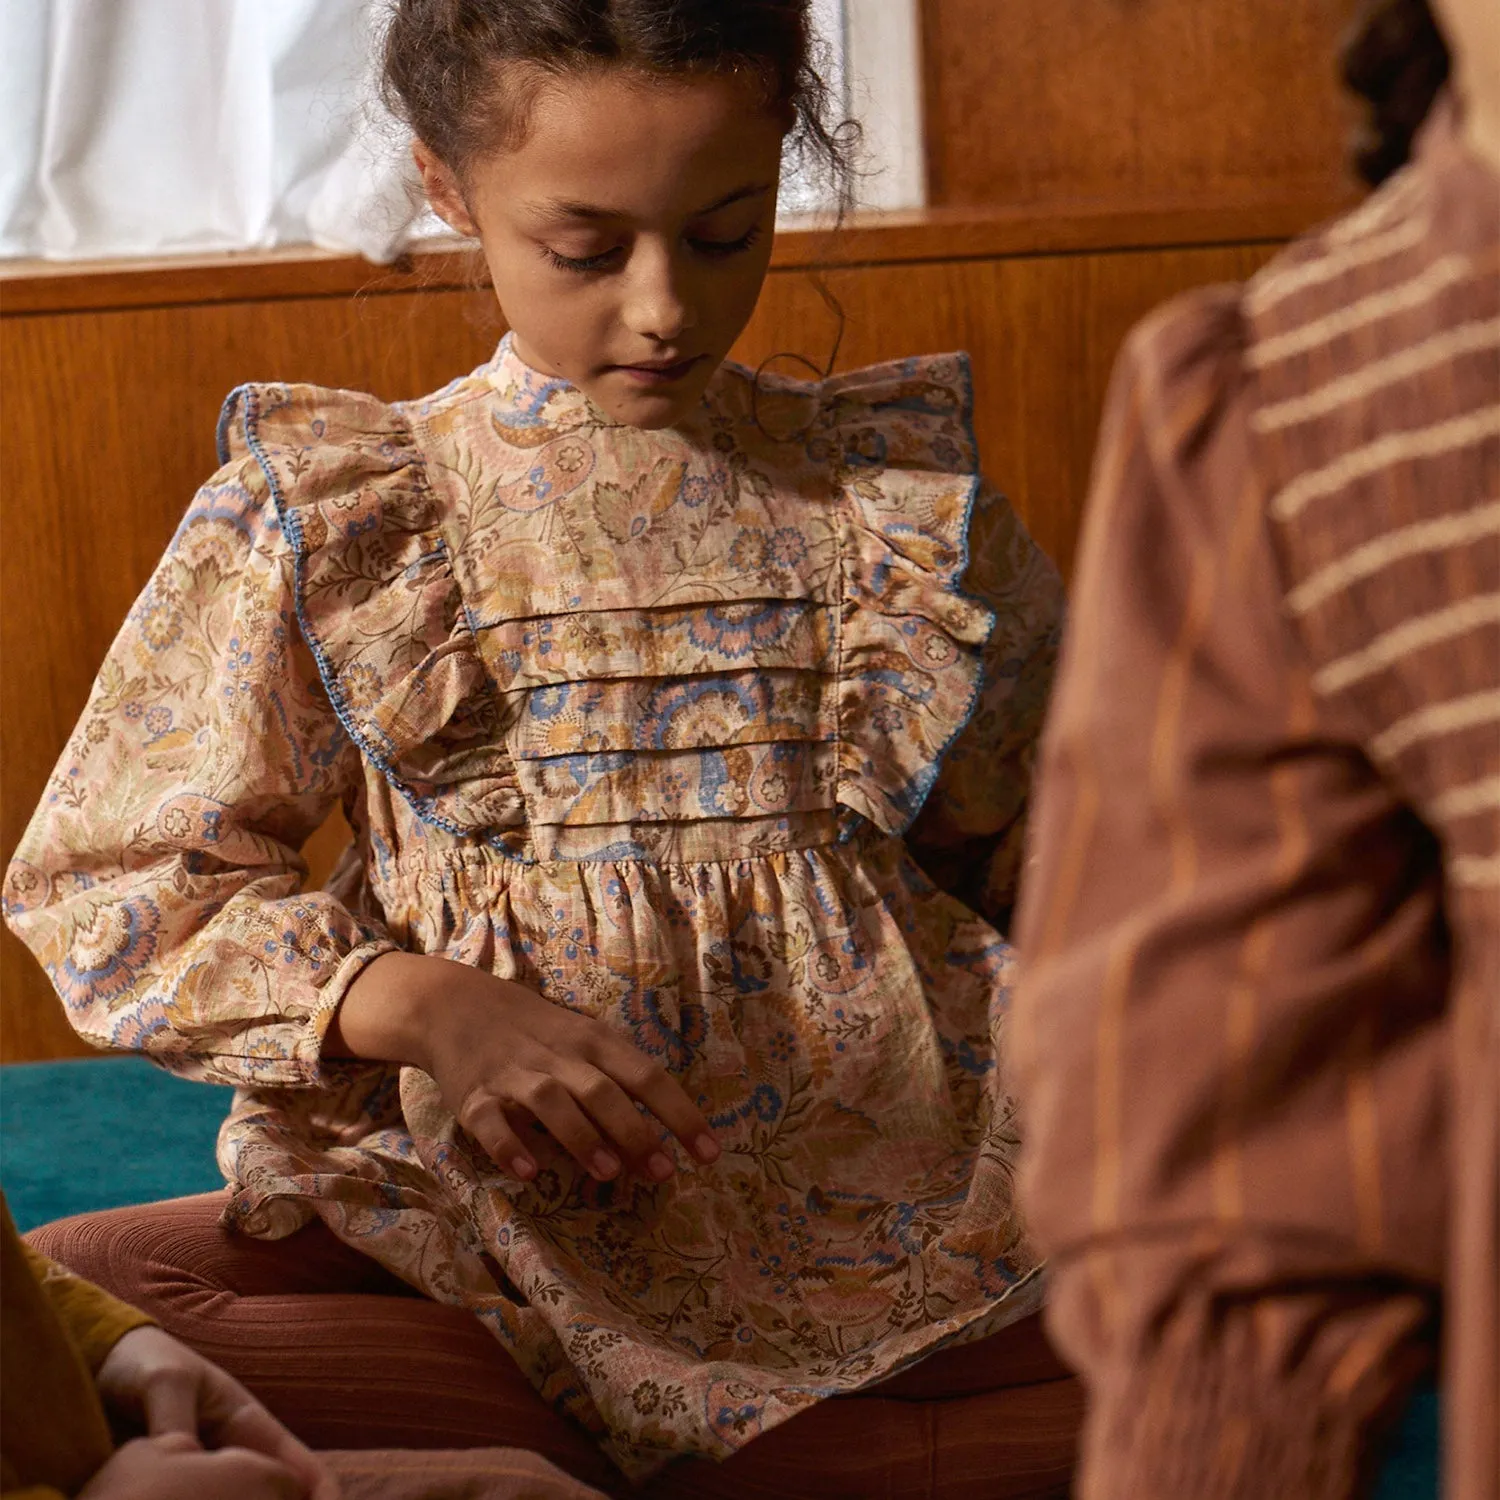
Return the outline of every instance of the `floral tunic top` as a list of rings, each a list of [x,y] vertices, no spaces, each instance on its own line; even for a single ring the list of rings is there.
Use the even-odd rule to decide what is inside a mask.
[[[996,927],[1011,903],[1030,768],[1059,634],[1061,585],[1008,506],[978,480],[964,357],[902,361],[809,385],[723,367],[683,427],[654,433],[611,424],[573,387],[529,369],[505,342],[491,363],[425,400],[400,404],[312,386],[250,386],[230,397],[220,429],[224,466],[200,491],[118,639],[6,879],[7,918],[44,964],[79,1032],[99,1046],[141,1050],[177,1073],[239,1086],[219,1147],[239,1229],[284,1236],[313,1217],[435,1298],[472,1309],[544,1393],[583,1422],[630,1473],[686,1451],[722,1457],[814,1400],[876,1382],[945,1342],[987,1334],[1037,1305],[1035,1266],[1013,1200],[1014,1115],[996,1068],[1013,960]],[[488,1161],[419,1070],[322,1059],[319,1042],[361,966],[393,947],[470,962],[610,1023],[674,1072],[713,1122],[725,1154],[666,1183],[591,1181],[559,1153],[527,1184]],[[300,845],[341,802],[356,838],[325,890],[304,890]]]

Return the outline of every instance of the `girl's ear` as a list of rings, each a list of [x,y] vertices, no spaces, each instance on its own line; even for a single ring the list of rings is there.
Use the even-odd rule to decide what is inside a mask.
[[[456,176],[422,141],[416,140],[412,148],[413,159],[421,176],[425,193],[433,209],[442,220],[458,233],[468,238],[478,238],[478,232],[465,204]]]

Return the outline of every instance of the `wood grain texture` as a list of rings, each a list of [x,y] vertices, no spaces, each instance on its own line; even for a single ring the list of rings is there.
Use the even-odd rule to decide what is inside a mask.
[[[502,327],[486,292],[412,291],[357,299],[309,298],[35,315],[0,322],[0,537],[0,722],[4,727],[0,852],[8,860],[83,705],[99,663],[197,487],[215,468],[214,429],[223,396],[244,379],[292,379],[369,389],[389,399],[424,393],[487,357]],[[1113,358],[1129,325],[1160,301],[1185,287],[1246,276],[1272,253],[1265,245],[873,265],[835,271],[827,278],[848,319],[839,362],[843,369],[907,354],[965,348],[972,354],[977,388],[976,426],[986,470],[1011,496],[1039,541],[1067,570],[1071,563],[1100,407]],[[0,1056],[9,1061],[81,1051],[43,974],[8,931],[3,938]],[[780,350],[825,363],[837,326],[806,272],[775,270],[736,354],[752,364]],[[307,850],[316,878],[326,871],[344,835],[334,823]]]
[[[1336,84],[1339,41],[1356,7],[1352,0],[935,0],[922,0],[929,195],[935,205],[1046,205],[1089,200],[1133,209],[1144,202],[1219,205],[1274,196],[1328,196],[1344,190],[1343,161],[1348,114]]]

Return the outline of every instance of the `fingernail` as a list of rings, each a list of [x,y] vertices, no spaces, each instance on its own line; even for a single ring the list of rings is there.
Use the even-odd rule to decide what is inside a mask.
[[[515,1175],[523,1179],[529,1180],[536,1172],[536,1165],[530,1158],[523,1156],[516,1156],[511,1163]]]
[[[672,1176],[674,1171],[673,1163],[662,1153],[658,1152],[651,1155],[647,1162],[648,1172],[659,1181],[663,1181]]]
[[[606,1179],[612,1177],[619,1171],[620,1163],[616,1157],[609,1153],[601,1150],[593,1154],[591,1158],[591,1171],[597,1178]]]
[[[696,1138],[694,1142],[694,1152],[703,1162],[713,1162],[721,1155],[721,1148],[715,1139],[706,1133]]]

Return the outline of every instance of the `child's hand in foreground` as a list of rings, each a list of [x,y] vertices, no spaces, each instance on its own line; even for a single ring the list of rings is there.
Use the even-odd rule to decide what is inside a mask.
[[[496,1163],[524,1180],[536,1175],[537,1161],[520,1136],[526,1120],[535,1119],[597,1180],[612,1179],[627,1161],[642,1175],[662,1182],[673,1174],[673,1163],[661,1148],[659,1130],[636,1106],[641,1103],[702,1163],[713,1162],[721,1152],[704,1117],[672,1075],[602,1022],[555,1005],[525,987],[462,963],[393,951],[373,960],[351,984],[324,1044],[327,1054],[397,1061],[419,1067],[434,1077],[445,1104]]]
[[[209,1496],[232,1500],[338,1500],[339,1485],[323,1464],[228,1373],[156,1327],[140,1327],[125,1334],[107,1355],[96,1376],[99,1395],[111,1417],[144,1430],[148,1435],[124,1444],[81,1490],[79,1500],[203,1500]]]
[[[120,1447],[79,1493],[78,1500],[243,1500],[308,1500],[309,1486],[284,1465],[251,1450],[236,1447],[207,1452],[194,1440],[179,1433],[158,1437],[137,1438]]]

